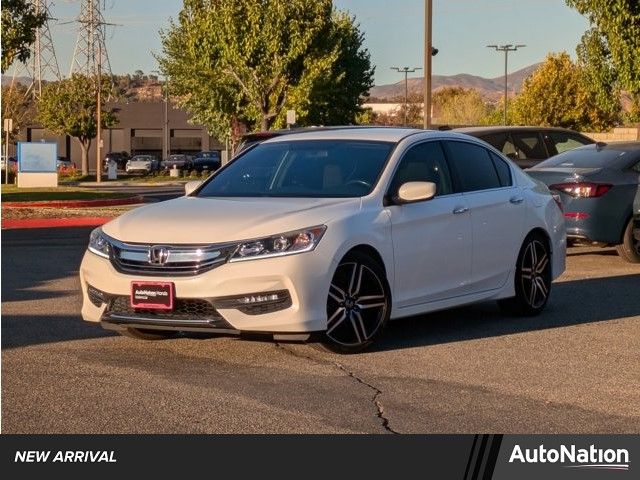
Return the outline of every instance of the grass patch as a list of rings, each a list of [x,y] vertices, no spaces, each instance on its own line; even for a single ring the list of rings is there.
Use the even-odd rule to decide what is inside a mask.
[[[119,198],[131,197],[132,193],[109,192],[90,190],[85,188],[69,187],[45,188],[18,188],[12,185],[2,185],[1,202],[27,202],[50,201],[74,200],[118,199]]]

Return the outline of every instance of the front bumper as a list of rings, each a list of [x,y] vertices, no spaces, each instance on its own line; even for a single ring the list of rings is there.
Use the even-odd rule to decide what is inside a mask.
[[[117,272],[110,261],[86,251],[80,269],[80,275],[83,297],[82,316],[85,321],[102,322],[106,328],[160,328],[170,330],[201,331],[220,331],[226,333],[253,332],[276,333],[305,333],[326,330],[326,299],[335,264],[327,259],[326,252],[316,250],[309,252],[287,256],[239,262],[227,263],[196,276],[139,276]],[[141,312],[122,308],[114,315],[112,299],[117,298],[121,305],[130,297],[132,281],[173,282],[175,287],[175,297],[178,302],[208,302],[213,308],[208,314],[190,318],[188,313],[179,318],[172,314]],[[260,294],[269,292],[288,292],[289,301],[276,311],[258,312],[248,312],[238,308],[232,308],[225,299],[245,295]],[[89,287],[105,294],[105,302],[97,301],[89,296]]]

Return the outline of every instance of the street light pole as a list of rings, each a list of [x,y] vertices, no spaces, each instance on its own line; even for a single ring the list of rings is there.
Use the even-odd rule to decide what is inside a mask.
[[[404,111],[404,126],[407,126],[408,114],[408,73],[412,73],[416,71],[421,69],[420,67],[416,67],[411,69],[408,67],[398,68],[400,67],[391,67],[391,69],[396,71],[400,73],[404,73],[405,92]]]
[[[101,183],[102,164],[101,149],[101,145],[102,141],[101,136],[101,80],[101,71],[102,51],[101,47],[102,43],[100,40],[98,43],[97,81],[97,128],[96,143],[97,141],[96,150],[96,179],[97,183]]]
[[[424,93],[423,94],[424,98],[423,102],[424,106],[423,119],[423,125],[424,129],[431,129],[431,114],[432,92],[431,84],[432,68],[432,56],[438,52],[432,47],[432,0],[425,0],[425,23],[424,27],[425,33],[424,64],[425,74],[423,84]]]
[[[507,125],[508,92],[508,82],[507,78],[508,74],[508,53],[513,51],[514,52],[521,48],[526,47],[526,45],[521,44],[515,45],[509,44],[504,45],[487,45],[487,48],[492,48],[498,51],[504,52],[504,106],[503,121],[504,125]]]
[[[170,136],[168,118],[168,113],[169,91],[169,81],[168,76],[165,75],[165,88],[164,111],[164,130],[166,146],[165,158],[168,158],[170,154]]]
[[[169,157],[170,153],[170,141],[168,115],[168,109],[169,95],[168,91],[169,85],[169,80],[167,75],[162,73],[156,69],[151,72],[165,77],[164,94],[164,107],[163,112],[164,116],[163,131],[163,159],[165,160]]]

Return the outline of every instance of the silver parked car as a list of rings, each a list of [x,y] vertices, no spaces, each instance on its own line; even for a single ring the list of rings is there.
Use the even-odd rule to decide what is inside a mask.
[[[145,173],[151,173],[159,169],[159,162],[155,156],[149,155],[136,155],[127,161],[125,169],[127,173],[134,173],[138,172]]]

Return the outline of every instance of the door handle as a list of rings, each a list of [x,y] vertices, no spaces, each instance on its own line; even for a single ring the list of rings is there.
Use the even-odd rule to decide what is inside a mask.
[[[513,197],[511,197],[509,201],[513,204],[520,204],[524,202],[524,198],[523,197],[515,196]]]
[[[460,214],[468,212],[469,208],[464,206],[458,206],[460,207],[456,207],[453,211],[453,214]]]

